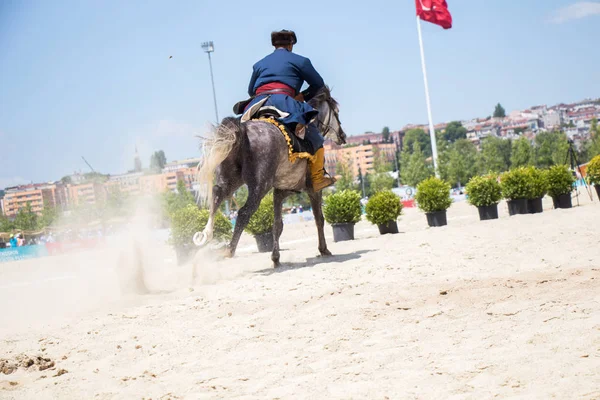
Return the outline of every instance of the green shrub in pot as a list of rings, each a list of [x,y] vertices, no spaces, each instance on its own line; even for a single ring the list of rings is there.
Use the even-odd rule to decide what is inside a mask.
[[[427,220],[429,227],[441,227],[447,225],[447,220],[446,211],[451,205],[453,201],[450,196],[450,184],[436,177],[432,177],[423,181],[417,185],[415,197],[419,208],[426,213]]]
[[[588,183],[593,185],[600,186],[600,154],[591,160],[587,166],[587,177]]]
[[[483,207],[497,205],[502,198],[502,192],[500,184],[498,181],[498,175],[493,174],[482,176],[475,176],[467,183],[466,188],[467,200],[469,204],[478,207]]]
[[[328,195],[324,200],[323,212],[325,220],[332,225],[334,242],[354,240],[354,225],[361,220],[362,210],[360,200],[361,198],[358,192],[351,190],[345,190]]]
[[[181,245],[189,245],[193,244],[192,238],[195,233],[201,231],[205,228],[209,218],[209,211],[205,209],[200,209],[195,205],[190,205],[178,210],[173,214],[171,230],[171,244],[176,246]],[[232,224],[222,213],[218,212],[215,215],[214,238],[218,240],[230,240],[232,236]]]
[[[389,222],[396,221],[401,212],[403,207],[400,198],[390,190],[384,190],[377,193],[368,200],[366,207],[366,219],[373,224],[378,225],[386,224]]]
[[[273,194],[269,194],[263,198],[257,210],[250,219],[245,231],[254,236],[272,232],[274,221],[274,217]]]
[[[547,171],[538,169],[538,168],[531,166],[525,167],[529,176],[529,182],[530,190],[528,195],[528,199],[538,199],[544,197],[548,191],[548,180]]]
[[[358,192],[351,190],[345,190],[328,195],[324,200],[323,212],[326,221],[331,224],[338,224],[347,223],[354,224],[360,221],[362,213],[360,201],[361,198]]]
[[[575,178],[573,174],[567,165],[557,165],[550,167],[546,174],[547,178],[548,188],[548,192],[553,198],[557,198],[559,196],[568,194],[572,191],[572,187],[575,182]]]
[[[481,221],[496,219],[498,218],[498,204],[502,197],[501,188],[496,174],[490,174],[483,176],[476,176],[471,179],[466,186],[467,202],[477,207],[480,218]]]
[[[525,214],[529,214],[529,200],[533,194],[532,187],[532,179],[533,177],[528,167],[519,167],[503,173],[500,178],[500,181],[503,197],[508,200],[509,215]]]
[[[377,225],[381,234],[398,234],[397,218],[401,214],[403,206],[400,198],[390,190],[382,190],[370,198],[365,208],[367,221]]]
[[[203,231],[209,219],[209,211],[205,209],[200,209],[194,204],[190,204],[175,211],[171,217],[171,236],[169,241],[175,248],[177,254],[178,262],[182,263],[193,253],[195,246],[192,241],[194,233]],[[226,241],[231,239],[232,235],[232,224],[222,213],[218,212],[215,214],[214,233],[214,238],[221,241]]]
[[[273,194],[270,193],[262,199],[258,208],[251,217],[245,231],[253,235],[256,241],[259,252],[268,252],[273,251],[274,243],[273,233],[274,215]]]
[[[529,199],[531,195],[531,175],[527,167],[519,167],[503,173],[500,178],[500,183],[502,192],[502,196],[508,200],[525,199]]]
[[[415,199],[418,203],[418,207],[423,211],[427,213],[446,211],[451,206],[452,202],[450,195],[451,186],[446,182],[434,176],[423,181],[417,185]]]

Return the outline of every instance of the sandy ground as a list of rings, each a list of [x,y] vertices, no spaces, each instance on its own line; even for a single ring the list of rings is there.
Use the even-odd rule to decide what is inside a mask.
[[[199,254],[194,283],[190,266],[176,267],[171,249],[156,244],[144,247],[143,264],[137,263],[128,243],[122,243],[123,254],[114,249],[0,265],[0,359],[15,361],[20,355],[44,357],[28,368],[20,367],[10,375],[0,373],[0,399],[50,399],[347,398],[390,399],[455,398],[600,399],[600,203],[583,199],[583,206],[569,210],[554,210],[546,200],[544,214],[509,217],[503,202],[500,220],[480,222],[475,208],[457,202],[449,211],[448,227],[428,229],[424,214],[410,208],[399,221],[400,235],[379,236],[377,229],[364,221],[357,225],[355,242],[332,243],[330,226],[326,228],[334,258],[317,258],[315,230],[311,222],[287,227],[282,238],[284,268],[272,270],[268,254],[256,254],[252,238],[244,237],[239,254],[231,261],[211,261],[211,256]],[[141,267],[148,294],[135,294],[144,288],[135,269]],[[53,366],[40,372],[38,362]]]

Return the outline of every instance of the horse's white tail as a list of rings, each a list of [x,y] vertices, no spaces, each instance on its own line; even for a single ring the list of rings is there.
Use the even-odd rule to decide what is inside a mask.
[[[199,184],[197,203],[210,208],[213,198],[213,187],[216,169],[228,156],[234,147],[241,133],[241,127],[239,121],[233,118],[225,118],[221,124],[216,127],[213,137],[204,141],[201,146],[201,160],[197,170],[197,180]]]

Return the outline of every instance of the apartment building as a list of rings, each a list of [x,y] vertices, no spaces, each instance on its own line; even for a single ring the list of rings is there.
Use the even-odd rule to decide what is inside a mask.
[[[26,207],[29,203],[34,213],[41,215],[45,204],[52,207],[62,207],[67,205],[68,201],[68,194],[66,185],[58,183],[43,183],[41,184],[36,184],[22,185],[5,189],[5,196],[3,200],[3,204],[4,214],[9,217],[15,217],[19,210]]]
[[[383,143],[359,145],[343,147],[335,146],[330,143],[324,144],[326,157],[325,162],[325,167],[328,173],[334,175],[339,173],[336,169],[337,164],[345,161],[349,161],[351,165],[353,175],[358,178],[359,172],[364,175],[368,173],[374,173],[375,159],[378,153],[383,155],[387,162],[394,163],[397,149],[396,143]]]
[[[106,199],[106,190],[103,184],[99,182],[91,182],[72,185],[68,185],[68,189],[69,199],[68,203],[77,205],[86,203],[89,204],[96,204],[104,202]]]

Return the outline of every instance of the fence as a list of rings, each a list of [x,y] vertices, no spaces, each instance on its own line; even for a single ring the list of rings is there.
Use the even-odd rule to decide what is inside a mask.
[[[3,262],[17,261],[22,260],[62,254],[80,250],[85,250],[94,248],[105,242],[103,239],[94,239],[82,239],[66,242],[61,242],[49,243],[38,245],[30,245],[12,248],[0,249],[0,263]]]

